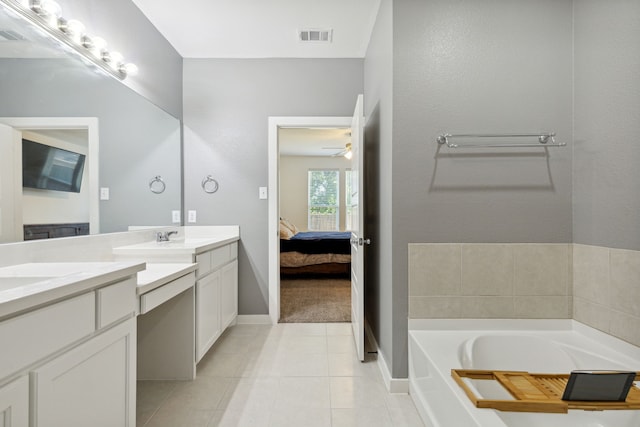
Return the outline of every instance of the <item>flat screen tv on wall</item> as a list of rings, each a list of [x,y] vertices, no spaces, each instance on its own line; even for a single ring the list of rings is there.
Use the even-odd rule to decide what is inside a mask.
[[[80,191],[85,159],[85,155],[28,140],[23,138],[22,143],[23,187],[79,193]]]

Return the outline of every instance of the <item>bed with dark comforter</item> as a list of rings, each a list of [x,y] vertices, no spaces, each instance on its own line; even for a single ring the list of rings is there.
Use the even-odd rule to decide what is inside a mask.
[[[350,265],[350,256],[351,248],[350,244],[351,232],[313,232],[299,232],[288,239],[280,239],[280,248],[281,274],[285,275],[302,274],[338,274],[349,275]]]

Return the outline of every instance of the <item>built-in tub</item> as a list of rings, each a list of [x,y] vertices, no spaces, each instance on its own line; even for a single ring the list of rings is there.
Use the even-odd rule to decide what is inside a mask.
[[[459,368],[470,369],[515,370],[550,373],[567,373],[575,369],[593,370],[600,369],[618,369],[640,371],[640,348],[632,345],[572,320],[411,320],[409,327],[409,375],[410,393],[427,427],[602,427],[640,427],[640,411],[625,410],[593,411],[570,410],[568,414],[517,413],[475,408],[463,391],[451,378],[451,369]],[[492,386],[474,381],[476,392],[488,398],[509,398],[508,394],[499,397]]]

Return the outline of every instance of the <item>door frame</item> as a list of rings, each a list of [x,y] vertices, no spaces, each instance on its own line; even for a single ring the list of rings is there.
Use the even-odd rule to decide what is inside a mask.
[[[277,324],[280,316],[280,266],[279,253],[280,249],[279,234],[279,160],[280,154],[278,136],[279,128],[316,128],[320,127],[333,128],[351,128],[352,117],[332,117],[310,116],[303,117],[298,116],[294,117],[268,117],[268,228],[268,284],[269,314],[272,324]]]
[[[86,129],[88,146],[87,153],[87,164],[89,171],[89,221],[91,234],[98,234],[100,231],[100,223],[99,178],[99,137],[98,118],[94,117],[0,117],[0,123],[10,126],[19,131],[62,129]],[[22,224],[20,226],[20,235],[21,235]],[[19,191],[22,191],[21,186]]]

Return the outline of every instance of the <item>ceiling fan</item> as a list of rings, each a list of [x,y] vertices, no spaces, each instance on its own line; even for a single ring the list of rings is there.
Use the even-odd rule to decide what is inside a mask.
[[[352,155],[351,147],[351,143],[349,142],[350,143],[346,143],[345,147],[323,147],[323,149],[340,150],[340,151],[331,155],[332,157],[336,157],[343,156],[348,159],[351,159]]]

